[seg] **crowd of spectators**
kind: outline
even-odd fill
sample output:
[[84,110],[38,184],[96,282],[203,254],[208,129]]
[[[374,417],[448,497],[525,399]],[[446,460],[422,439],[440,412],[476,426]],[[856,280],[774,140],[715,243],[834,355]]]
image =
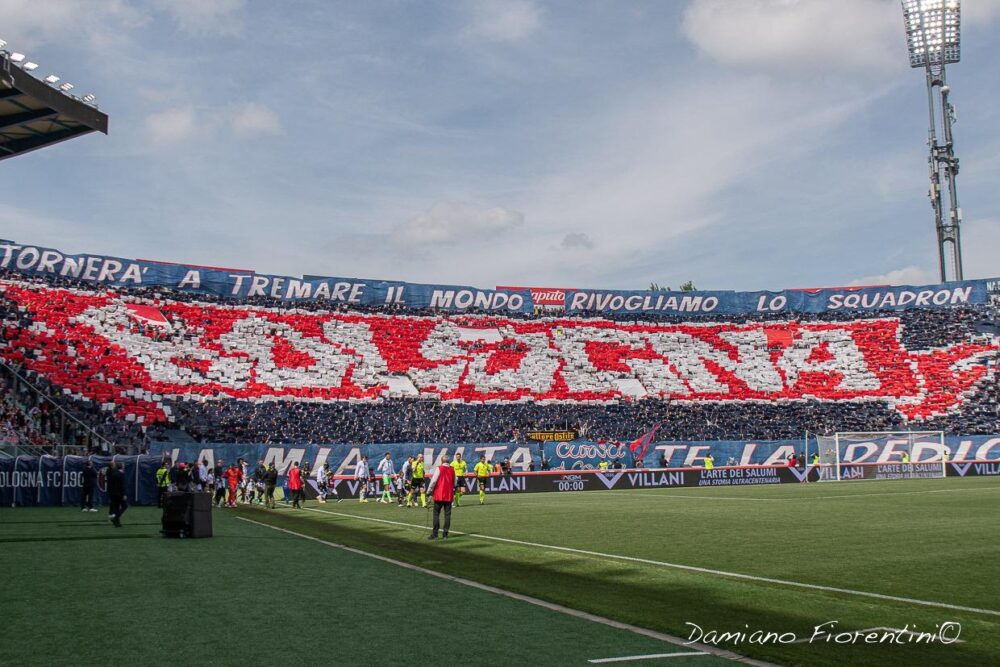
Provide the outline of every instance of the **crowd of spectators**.
[[[28,373],[32,384],[75,418],[88,425],[99,438],[76,433],[71,444],[84,448],[104,447],[103,438],[126,451],[145,451],[151,439],[163,438],[167,429],[180,429],[196,439],[210,442],[261,443],[509,442],[523,440],[527,431],[542,429],[572,429],[592,440],[626,441],[660,423],[659,440],[763,440],[801,438],[805,432],[904,430],[910,425],[884,402],[838,402],[813,400],[721,402],[672,402],[655,399],[622,401],[606,405],[520,403],[464,404],[421,398],[387,399],[371,403],[338,401],[310,402],[221,400],[201,402],[163,399],[174,419],[170,424],[144,424],[120,419],[94,402],[81,402],[66,396],[44,376]],[[859,313],[710,315],[686,318],[650,315],[604,318],[631,323],[731,322],[846,321],[889,316],[899,317],[901,342],[909,351],[940,347],[977,338],[976,326],[989,314],[981,307],[958,307],[943,309],[913,309],[895,313]],[[919,429],[968,434],[1000,433],[998,384],[994,378],[977,389],[978,395],[956,412],[919,423]],[[115,289],[126,300],[146,303],[154,299],[274,308],[286,307],[285,302],[267,297],[238,300],[176,292],[160,287]],[[58,277],[30,278],[0,271],[0,278],[94,292],[93,285]],[[29,327],[32,319],[8,301],[0,297],[0,319],[5,327]],[[52,434],[52,427],[36,412],[35,422],[14,420],[12,428],[22,434]],[[422,315],[431,313],[396,307],[350,307],[352,312]],[[348,309],[324,303],[300,302],[294,308],[322,312],[340,312]]]
[[37,406],[28,407],[21,402],[9,378],[0,374],[0,444],[5,445],[27,444],[41,446],[42,442],[40,418],[41,412]]
[[[270,443],[357,443],[424,442],[447,443],[525,441],[528,430],[576,430],[590,440],[630,441],[659,423],[658,440],[769,440],[802,438],[805,432],[827,434],[839,431],[884,431],[914,428],[884,404],[872,402],[830,403],[810,400],[782,403],[671,403],[653,399],[600,405],[518,403],[510,404],[473,404],[445,403],[428,399],[399,399],[372,403],[250,403],[241,401],[175,402],[174,411],[186,431],[195,439],[214,442]],[[966,434],[990,434],[1000,432],[997,402],[1000,398],[995,384],[985,389],[983,399],[965,407],[964,412],[919,423],[916,428]]]
[[30,384],[19,376],[21,369],[15,364],[3,363],[0,370],[0,444],[27,446],[33,451],[57,454],[135,454],[148,452],[151,433],[137,424],[121,420],[92,403],[77,401],[65,396],[50,384],[46,378],[36,375]]
[[52,405],[40,400],[24,387],[19,387],[9,372],[0,372],[0,444],[9,446],[14,445],[29,448],[33,451],[49,451],[61,444],[62,440],[54,425]]

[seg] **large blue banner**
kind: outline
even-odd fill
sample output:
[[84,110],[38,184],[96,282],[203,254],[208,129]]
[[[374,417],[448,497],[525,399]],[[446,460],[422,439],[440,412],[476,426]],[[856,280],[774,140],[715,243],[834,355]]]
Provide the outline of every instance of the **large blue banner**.
[[[436,466],[442,455],[462,454],[471,467],[482,456],[494,463],[509,459],[513,469],[523,471],[543,469],[543,461],[549,469],[586,470],[597,468],[601,461],[619,462],[626,467],[636,466],[636,457],[626,444],[577,441],[555,443],[499,443],[454,445],[417,443],[325,446],[321,445],[289,445],[192,443],[180,447],[154,446],[152,453],[187,462],[206,461],[213,466],[218,458],[230,462],[241,457],[252,466],[259,460],[275,465],[282,474],[295,462],[308,463],[313,471],[328,463],[336,474],[352,474],[361,456],[366,456],[372,465],[389,452],[397,471],[407,456],[423,456],[429,469]],[[642,463],[644,467],[682,468],[702,466],[707,455],[712,454],[716,465],[781,465],[792,455],[805,454],[810,457],[817,452],[817,441],[811,440],[750,441],[657,442],[650,445]],[[878,436],[866,441],[842,442],[840,458],[843,463],[880,463],[898,460],[907,443],[906,437]],[[945,443],[953,460],[1000,461],[1000,436],[946,436]],[[912,462],[941,460],[940,439],[936,436],[923,436],[915,441],[911,454]]]
[[[66,254],[56,249],[0,241],[0,267],[30,275],[47,274],[114,286],[159,286],[185,292],[235,298],[271,297],[292,302],[310,300],[365,306],[392,305],[460,312],[469,310],[529,313],[534,309],[530,289],[482,289],[466,286],[431,285],[379,280],[315,276],[294,277],[259,274],[251,270],[227,269],[85,254]],[[690,316],[713,314],[769,313],[818,313],[834,311],[901,310],[918,307],[937,308],[966,305],[1000,304],[1000,278],[921,286],[838,288],[826,289],[743,292],[729,291],[671,292],[565,289],[565,310],[570,313],[659,314]]]
[[55,249],[0,241],[0,269],[12,270],[28,275],[52,275],[112,286],[134,287],[145,286],[165,287],[183,292],[233,298],[270,297],[292,302],[309,300],[363,306],[396,305],[412,308],[430,308],[459,312],[474,309],[478,311],[532,313],[533,307],[530,290],[494,290],[463,286],[430,285],[374,280],[312,276],[297,277],[266,275],[247,270],[227,269],[85,254],[67,254]]
[[459,453],[469,461],[470,470],[481,455],[493,462],[502,462],[506,457],[517,470],[527,470],[533,461],[538,466],[540,462],[539,446],[512,443],[451,445],[412,443],[326,446],[322,445],[289,445],[193,443],[178,447],[168,445],[152,446],[150,454],[160,454],[175,461],[194,462],[207,461],[210,466],[221,460],[227,464],[241,458],[253,467],[261,459],[267,465],[274,464],[282,476],[294,463],[307,464],[313,472],[329,462],[332,471],[338,474],[353,474],[356,465],[362,456],[367,456],[372,469],[387,452],[391,454],[397,472],[407,456],[423,456],[428,467],[434,468],[445,453],[452,457]]
[[594,290],[567,290],[565,307],[568,312],[610,312],[618,314],[656,314],[679,315],[760,313],[802,313],[847,312],[871,310],[903,310],[913,308],[941,308],[953,306],[1000,303],[1000,279],[953,282],[922,286],[877,287],[745,292],[726,291],[670,292]]

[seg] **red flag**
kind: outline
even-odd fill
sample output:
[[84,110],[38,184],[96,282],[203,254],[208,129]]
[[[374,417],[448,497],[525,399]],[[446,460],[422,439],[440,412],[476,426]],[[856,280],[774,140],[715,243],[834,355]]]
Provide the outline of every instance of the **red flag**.
[[160,310],[152,306],[133,304],[125,304],[132,318],[142,323],[160,327],[170,328],[170,324]]
[[[660,426],[658,422],[651,430],[630,443],[629,448],[636,459],[643,459],[650,443],[652,442],[656,432]],[[640,453],[636,456],[636,450],[641,448]]]

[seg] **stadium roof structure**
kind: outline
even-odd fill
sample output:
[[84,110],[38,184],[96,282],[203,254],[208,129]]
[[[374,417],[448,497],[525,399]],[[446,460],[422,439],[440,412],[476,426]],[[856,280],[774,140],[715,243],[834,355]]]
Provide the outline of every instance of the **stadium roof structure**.
[[92,104],[93,96],[81,99],[67,93],[73,86],[65,83],[59,88],[54,85],[59,79],[52,74],[45,80],[38,80],[21,64],[25,56],[0,50],[0,161],[96,131],[108,134],[108,116]]

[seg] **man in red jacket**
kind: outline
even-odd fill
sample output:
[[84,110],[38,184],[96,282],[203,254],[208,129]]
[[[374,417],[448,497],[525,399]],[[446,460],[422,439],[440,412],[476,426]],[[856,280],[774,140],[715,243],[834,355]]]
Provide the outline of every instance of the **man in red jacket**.
[[440,526],[440,514],[444,509],[444,524],[441,532],[442,538],[447,538],[449,533],[451,514],[455,491],[455,473],[450,464],[450,457],[445,453],[441,458],[431,480],[428,490],[434,501],[433,526],[432,533],[428,538],[432,540],[438,537]]
[[299,467],[298,462],[294,462],[289,472],[288,487],[291,493],[293,502],[292,505],[293,508],[301,509],[300,500],[304,500],[302,475]]

